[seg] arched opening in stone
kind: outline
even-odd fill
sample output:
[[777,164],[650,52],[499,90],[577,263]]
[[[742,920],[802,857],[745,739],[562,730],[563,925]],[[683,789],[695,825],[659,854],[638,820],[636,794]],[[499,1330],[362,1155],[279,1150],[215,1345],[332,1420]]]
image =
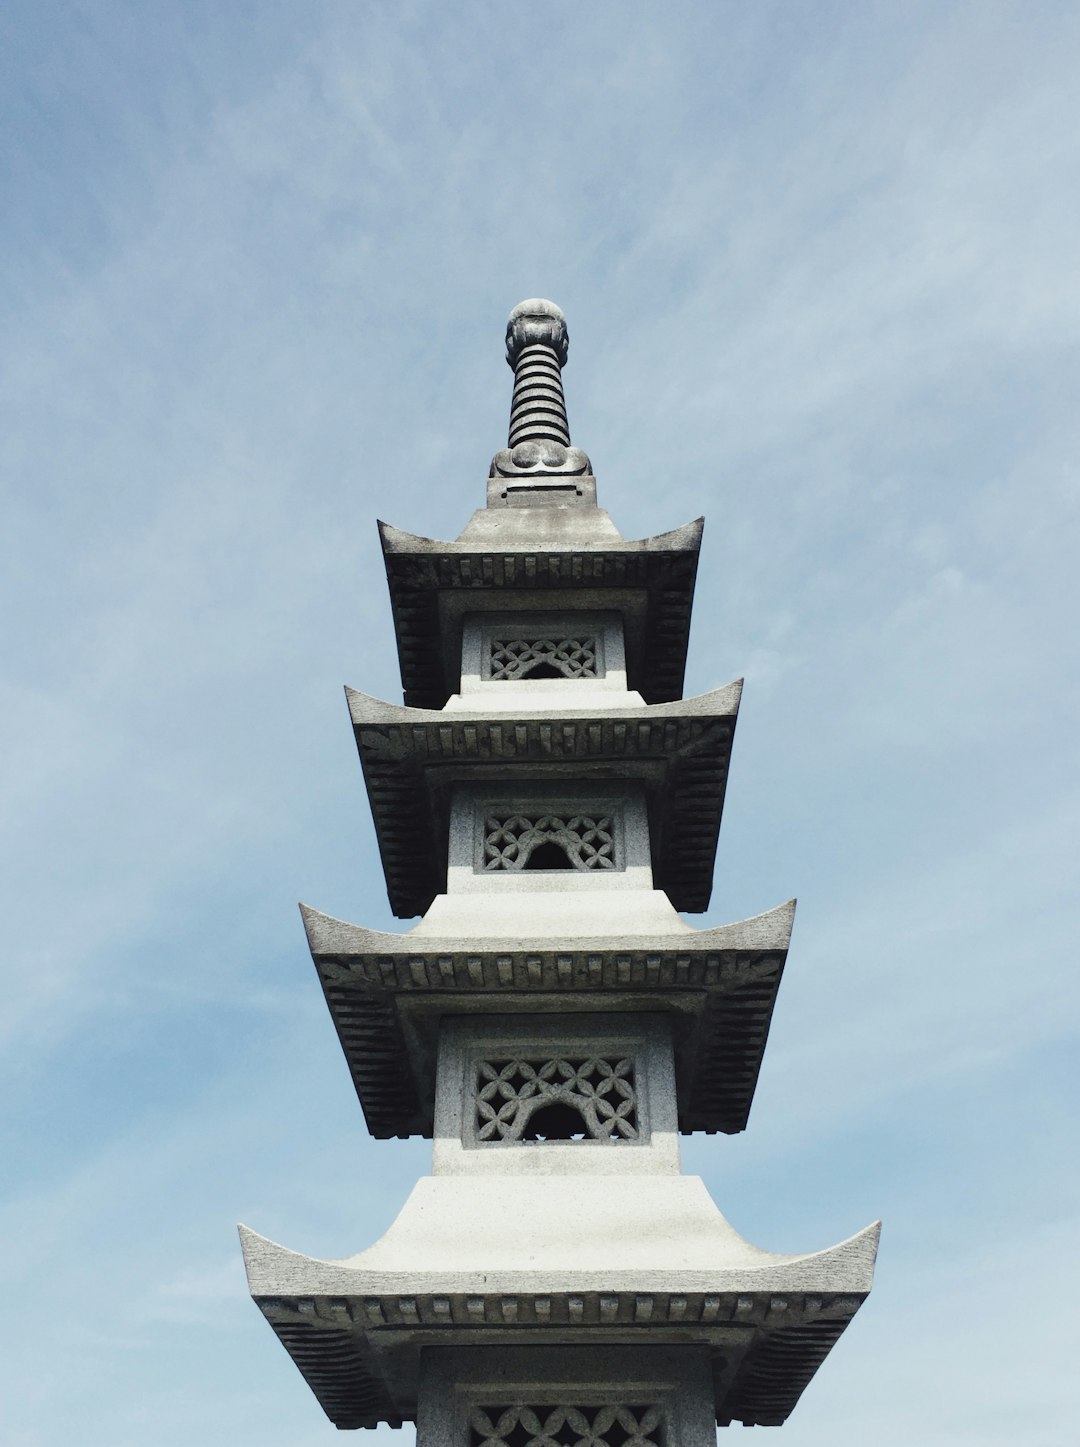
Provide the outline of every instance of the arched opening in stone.
[[564,672],[546,660],[540,660],[531,667],[522,672],[521,677],[532,680],[543,679],[560,679],[566,676]]
[[523,866],[524,870],[570,870],[574,867],[565,849],[554,840],[546,840],[538,845],[531,853]]
[[580,1112],[572,1106],[555,1100],[532,1113],[522,1137],[526,1141],[568,1141],[588,1138],[588,1132]]

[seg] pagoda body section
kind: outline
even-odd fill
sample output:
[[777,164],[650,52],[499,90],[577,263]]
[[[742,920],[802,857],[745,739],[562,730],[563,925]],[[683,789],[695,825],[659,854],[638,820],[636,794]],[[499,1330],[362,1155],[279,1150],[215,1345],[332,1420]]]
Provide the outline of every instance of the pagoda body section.
[[568,333],[557,306],[530,300],[510,313],[506,354],[515,374],[509,442],[492,461],[486,502],[455,542],[437,542],[380,525],[405,693],[404,707],[347,691],[393,912],[421,921],[403,934],[380,933],[303,908],[311,951],[371,1135],[433,1138],[433,1174],[420,1179],[387,1234],[358,1255],[325,1262],[296,1253],[240,1228],[252,1295],[332,1421],[343,1429],[416,1421],[421,1447],[707,1447],[718,1424],[780,1425],[871,1288],[877,1226],[831,1249],[795,1257],[755,1249],[722,1218],[700,1179],[680,1173],[679,1135],[745,1128],[788,947],[793,903],[739,923],[697,931],[679,916],[707,908],[741,684],[684,700],[682,688],[702,521],[641,541],[625,541],[598,503],[590,460],[570,442],[561,379]]

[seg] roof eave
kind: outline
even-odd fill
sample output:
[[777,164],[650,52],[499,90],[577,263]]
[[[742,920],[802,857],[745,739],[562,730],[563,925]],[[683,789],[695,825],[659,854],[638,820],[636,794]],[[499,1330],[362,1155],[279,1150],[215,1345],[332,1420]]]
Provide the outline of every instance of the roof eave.
[[681,1132],[736,1134],[747,1125],[787,954],[795,902],[744,921],[685,934],[630,939],[418,938],[365,929],[301,906],[312,956],[369,1130],[378,1138],[432,1135],[435,1083],[430,1063],[438,1021],[449,1010],[469,1014],[512,1013],[522,1010],[645,1010],[670,1015],[675,1030],[678,1113]]
[[609,778],[613,763],[624,777],[642,782],[650,794],[650,832],[655,881],[678,910],[694,913],[708,908],[733,735],[742,689],[741,681],[689,699],[631,709],[590,709],[518,716],[481,710],[445,712],[393,704],[345,689],[378,838],[391,906],[396,916],[409,919],[425,912],[447,878],[445,830],[436,822],[435,771],[442,777],[450,766],[458,783],[471,776],[493,784],[520,779],[523,766],[534,784],[561,779]]
[[[628,1330],[640,1341],[702,1342],[715,1354],[715,1415],[720,1424],[779,1425],[786,1419],[821,1363],[870,1292],[880,1226],[876,1223],[840,1245],[807,1257],[787,1258],[754,1276],[749,1272],[580,1273],[543,1285],[537,1272],[499,1273],[473,1281],[456,1274],[373,1273],[339,1262],[322,1262],[290,1251],[243,1227],[239,1228],[251,1294],[331,1420],[340,1428],[372,1427],[383,1421],[396,1426],[415,1417],[420,1347],[457,1344],[494,1346],[519,1340],[522,1326],[540,1333],[554,1327],[560,1343],[600,1344],[626,1340]],[[734,1371],[723,1369],[734,1356]]]

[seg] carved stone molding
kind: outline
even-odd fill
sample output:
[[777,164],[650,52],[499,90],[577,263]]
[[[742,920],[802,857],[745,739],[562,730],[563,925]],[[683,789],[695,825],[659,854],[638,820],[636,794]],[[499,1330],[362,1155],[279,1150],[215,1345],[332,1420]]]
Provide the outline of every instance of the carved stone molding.
[[587,454],[579,448],[565,445],[552,439],[522,441],[513,447],[502,448],[494,455],[489,472],[491,477],[552,476],[583,476],[592,474],[592,464]]

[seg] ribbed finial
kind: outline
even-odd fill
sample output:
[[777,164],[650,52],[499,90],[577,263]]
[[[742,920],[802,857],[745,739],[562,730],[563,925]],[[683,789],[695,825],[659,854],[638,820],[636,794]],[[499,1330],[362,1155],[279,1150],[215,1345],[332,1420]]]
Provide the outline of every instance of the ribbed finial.
[[523,442],[550,441],[569,447],[570,440],[561,375],[568,351],[568,333],[563,312],[553,303],[543,299],[529,299],[515,306],[509,316],[506,334],[506,357],[515,374],[508,440],[511,449]]
[[545,299],[529,299],[512,308],[506,328],[506,357],[515,374],[507,447],[494,454],[489,476],[520,479],[528,477],[579,476],[592,472],[587,454],[571,446],[561,376],[568,350],[568,332],[561,308]]

